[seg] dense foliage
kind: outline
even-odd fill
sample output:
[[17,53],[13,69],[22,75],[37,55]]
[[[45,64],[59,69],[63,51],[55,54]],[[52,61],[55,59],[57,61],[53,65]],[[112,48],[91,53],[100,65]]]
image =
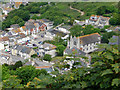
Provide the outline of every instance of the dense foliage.
[[112,14],[117,12],[117,5],[118,7],[117,3],[113,2],[115,3],[111,2],[73,2],[75,3],[71,3],[72,7],[78,9],[79,10],[81,10],[86,13],[82,16],[81,15],[79,19],[82,20],[83,20],[90,17],[92,14],[96,15],[100,15],[109,16],[109,18]]
[[97,9],[97,15],[109,14],[110,13],[117,12],[117,11],[116,7],[111,5],[112,6],[102,6]]
[[[92,63],[90,67],[73,68],[69,71],[63,72],[59,72],[64,68],[69,68],[70,66],[64,62],[63,63],[64,57],[61,61],[57,61],[60,63],[54,65],[54,66],[60,68],[51,73],[57,77],[53,77],[46,72],[48,71],[41,69],[42,70],[37,69],[36,70],[34,66],[23,66],[22,62],[20,61],[15,63],[15,65],[8,65],[6,64],[2,65],[2,74],[3,88],[69,88],[73,89],[78,88],[88,90],[95,90],[93,89],[102,90],[108,89],[113,90],[119,90],[120,86],[120,53],[118,50],[119,47],[116,45],[111,45],[107,44],[112,36],[117,34],[113,32],[109,32],[102,34],[100,33],[105,31],[104,29],[109,27],[110,26],[105,26],[105,28],[101,30],[90,25],[83,27],[78,25],[74,25],[70,30],[72,36],[80,36],[98,32],[102,35],[102,43],[107,43],[98,45],[99,50],[100,49],[105,49],[102,51],[98,51],[91,54],[92,58]],[[39,13],[43,15],[39,16],[35,15],[32,17],[33,19],[40,18],[47,18],[51,20],[55,21],[55,25],[59,24],[63,22],[67,22],[67,20],[71,19],[70,23],[72,22],[73,18],[72,14],[70,13],[68,8],[71,4],[70,3],[66,3],[62,5],[60,4],[62,3],[51,3],[51,5],[47,5],[47,3],[31,3],[26,6],[22,5],[21,4],[20,9],[12,11],[7,18],[3,23],[3,28],[9,27],[12,24],[18,23],[20,26],[24,25],[25,21],[26,21],[30,18],[30,14],[37,14]],[[116,12],[117,12],[114,6],[115,5],[110,5],[106,6],[105,3],[101,5],[98,4],[100,3],[95,3],[91,2],[92,6],[88,4],[84,3],[74,3],[71,5],[75,8],[85,11],[87,17],[88,16],[92,14],[96,14],[97,13],[101,15],[113,15],[113,18],[110,19],[110,24],[115,25],[119,25],[120,23],[119,19],[120,21],[119,12],[117,15]],[[50,41],[44,41],[53,44],[57,46],[57,52],[59,56],[63,56],[63,52],[67,45],[66,41],[61,39],[60,37],[55,37],[54,40]],[[43,59],[49,61],[51,61],[51,56],[46,54]],[[73,61],[77,60],[81,60],[79,58],[75,58],[75,55]],[[81,63],[73,63],[76,65],[81,65]],[[67,9],[66,9],[62,7],[66,6],[67,4]],[[65,9],[67,13],[63,13],[63,11],[65,12],[63,9]],[[37,55],[32,55],[33,59]],[[97,6],[98,5],[97,9],[93,7]],[[73,52],[74,55],[77,52]],[[74,18],[78,17],[79,16],[75,16]],[[44,7],[43,5],[45,5],[45,9]],[[58,6],[55,5],[57,4]],[[119,7],[120,9],[120,4]],[[83,6],[85,7],[80,7]],[[110,14],[113,13],[115,14]]]
[[40,7],[40,6],[48,4],[43,2],[39,2],[37,3],[30,3],[25,6],[24,5],[20,5],[20,8],[18,9],[16,9],[10,12],[7,17],[2,23],[2,29],[8,28],[11,26],[9,25],[16,24],[20,24],[18,25],[23,26],[26,20],[27,22],[30,18],[30,14],[35,13],[39,13]]
[[8,67],[9,70],[16,70],[18,68],[23,66],[22,62],[20,61],[18,61],[13,65],[3,64]]
[[109,43],[109,39],[112,38],[113,35],[117,35],[117,33],[116,33],[112,31],[113,32],[107,32],[102,35],[101,42],[104,43]]
[[70,30],[71,33],[69,33],[73,36],[81,36],[94,33],[100,33],[101,30],[97,28],[95,28],[91,25],[86,25],[88,26],[83,27],[79,25],[74,25],[76,26],[73,26]]
[[63,45],[58,45],[56,50],[57,50],[58,53],[56,54],[59,56],[63,56],[63,51],[65,50],[65,46]]
[[50,62],[52,60],[51,55],[47,54],[45,54],[43,59]]
[[115,13],[112,18],[111,18],[109,22],[110,22],[111,25],[120,25],[120,14],[116,13]]
[[36,77],[37,77],[41,74],[43,74],[48,75],[46,71],[47,70],[40,69],[42,70],[37,69],[36,70],[34,66],[24,66],[20,68],[18,68],[15,70],[10,70],[8,66],[3,65],[2,68],[2,76],[3,74],[2,79],[6,81],[8,80],[10,83],[11,81],[9,81],[10,78],[10,76],[15,76],[13,75],[18,76],[16,78],[21,80],[20,84],[25,84],[29,81],[33,80],[35,76]]
[[[6,20],[3,21],[2,28],[3,29],[10,27],[10,25],[15,24],[20,24],[18,25],[23,26],[25,22],[26,21],[30,19],[30,18],[35,19],[40,19],[44,18],[49,19],[52,21],[54,21],[54,25],[57,25],[62,23],[66,23],[72,25],[72,21],[75,19],[83,20],[89,18],[90,15],[95,14],[106,16],[110,16],[109,17],[113,15],[113,13],[117,13],[117,4],[115,3],[86,3],[88,2],[80,3],[82,2],[78,3],[79,2],[75,3],[51,3],[49,4],[45,2],[40,2],[34,3],[36,2],[32,3],[34,2],[27,4],[26,6],[22,5],[21,5],[19,9],[14,10],[9,13],[6,19]],[[80,16],[80,12],[74,11],[76,10],[71,10],[70,7],[71,5],[72,7],[85,12],[86,13],[82,16]],[[110,21],[111,24],[114,25],[117,23],[118,24],[119,22],[114,21],[116,20],[116,16],[114,16]],[[36,14],[40,14],[40,16],[38,15]],[[97,8],[94,8],[95,7]]]
[[[56,76],[57,77],[53,77],[47,74],[46,71],[42,70],[38,70],[36,69],[32,66],[24,66],[20,68],[17,68],[16,71],[11,71],[6,67],[8,66],[3,65],[3,87],[16,88],[14,87],[29,88],[70,88],[75,89],[73,88],[87,89],[85,90],[92,89],[114,89],[119,89],[120,87],[120,52],[118,51],[118,47],[117,45],[101,44],[97,46],[99,49],[104,48],[105,50],[96,52],[91,54],[92,58],[92,60],[94,60],[93,64],[89,67],[74,68],[69,71],[65,72],[62,74],[57,70],[54,71],[54,73]],[[57,66],[57,64],[59,68],[66,67],[64,61],[62,65],[62,61],[55,65]],[[15,75],[17,76],[14,76]],[[11,83],[12,82],[14,83]],[[26,86],[23,86],[24,85]]]

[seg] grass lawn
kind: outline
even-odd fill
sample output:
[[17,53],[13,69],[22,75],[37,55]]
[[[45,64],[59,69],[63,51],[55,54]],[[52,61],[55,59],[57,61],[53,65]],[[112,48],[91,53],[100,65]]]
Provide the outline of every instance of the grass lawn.
[[71,3],[72,7],[77,8],[75,9],[81,10],[85,12],[85,15],[81,16],[80,18],[81,20],[84,19],[88,18],[90,15],[95,14],[96,14],[96,11],[99,7],[104,6],[112,6],[112,5],[116,7],[117,9],[117,3],[115,2],[77,2],[74,6],[73,4],[75,3]]
[[76,17],[81,15],[82,14],[76,11],[77,10],[72,10],[70,9],[68,4],[70,4],[66,2],[64,3],[57,3],[56,7],[60,9],[59,10],[63,13],[66,13],[72,17],[74,18],[78,18]]

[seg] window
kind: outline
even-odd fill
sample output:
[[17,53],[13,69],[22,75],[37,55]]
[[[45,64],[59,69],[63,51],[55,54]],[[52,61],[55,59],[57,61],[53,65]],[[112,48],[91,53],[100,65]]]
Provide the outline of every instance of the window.
[[87,49],[88,51],[88,48]]
[[74,45],[76,45],[76,41],[74,41]]
[[92,47],[89,48],[92,49]]
[[82,43],[81,39],[80,41],[80,45]]

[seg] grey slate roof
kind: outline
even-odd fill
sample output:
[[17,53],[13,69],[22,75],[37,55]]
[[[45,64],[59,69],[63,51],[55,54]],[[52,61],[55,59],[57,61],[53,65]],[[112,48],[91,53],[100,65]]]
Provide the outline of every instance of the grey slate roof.
[[12,36],[12,33],[10,32],[7,33],[9,34],[7,35]]
[[9,27],[16,29],[20,27],[18,24],[14,24]]
[[43,24],[42,22],[38,22],[38,23],[41,27]]
[[31,50],[31,49],[27,47],[23,47],[21,51],[23,53],[29,54]]
[[4,32],[2,33],[3,37],[6,33]]
[[12,5],[10,3],[6,3],[5,6],[5,7],[9,7],[12,8]]
[[53,29],[51,29],[47,30],[51,33],[56,34],[54,35],[62,36],[62,37],[67,35],[67,34],[57,30]]
[[46,19],[41,19],[45,22],[50,22],[50,20]]
[[71,55],[72,54],[72,50],[70,48],[66,48],[64,52],[68,54],[69,55]]
[[32,24],[28,24],[30,25],[26,25],[27,30],[28,29],[32,29],[36,27]]
[[[27,65],[32,65],[32,61],[28,61],[28,62],[24,64],[24,66]],[[34,66],[36,66],[34,67],[39,66],[39,64],[35,62],[34,63],[33,67]]]
[[21,45],[17,45],[17,48],[15,48],[19,51],[23,50],[22,49],[22,46]]
[[75,54],[75,56],[81,56],[79,55],[85,56],[87,54],[85,53],[79,49],[75,47],[74,47],[70,49],[68,48],[66,48],[64,52],[68,54],[69,55],[73,55],[73,51],[77,52]]
[[45,23],[42,23],[42,22],[38,20],[33,23],[37,23],[41,26]]
[[49,47],[50,51],[51,50],[56,48],[56,46],[48,43],[44,43],[43,46],[43,48],[45,48]]
[[110,45],[120,45],[120,36],[114,36],[111,38],[113,41],[114,42],[109,42]]
[[32,49],[28,47],[20,45],[16,45],[12,47],[14,49],[23,53],[29,54],[30,53]]
[[93,34],[89,35],[87,37],[87,35],[83,37],[80,38],[81,41],[83,45],[84,45],[88,44],[93,43],[101,41],[97,38],[100,37],[98,34]]

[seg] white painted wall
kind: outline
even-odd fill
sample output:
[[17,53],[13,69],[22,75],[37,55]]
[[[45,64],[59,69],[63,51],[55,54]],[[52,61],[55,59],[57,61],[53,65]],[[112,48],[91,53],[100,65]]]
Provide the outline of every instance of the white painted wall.
[[4,50],[4,45],[1,41],[0,44],[0,50]]

